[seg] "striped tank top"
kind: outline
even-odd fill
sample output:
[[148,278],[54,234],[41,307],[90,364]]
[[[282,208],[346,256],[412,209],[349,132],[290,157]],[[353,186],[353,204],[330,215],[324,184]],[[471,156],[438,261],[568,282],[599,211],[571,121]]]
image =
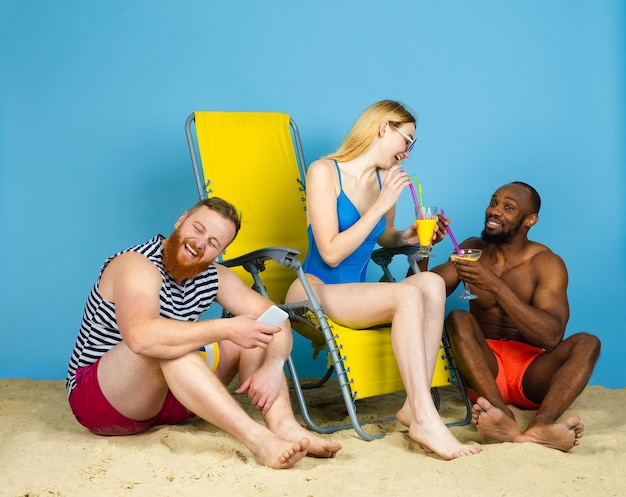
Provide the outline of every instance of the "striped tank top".
[[75,375],[77,369],[94,363],[115,345],[122,341],[115,315],[115,304],[102,298],[98,289],[100,279],[105,268],[117,256],[125,252],[135,251],[144,255],[159,269],[162,277],[162,284],[160,292],[160,317],[185,321],[198,321],[202,313],[207,310],[215,298],[218,290],[217,270],[213,264],[194,279],[186,280],[183,286],[178,285],[164,268],[162,261],[162,235],[158,235],[145,243],[129,248],[114,255],[105,261],[97,281],[89,294],[77,339],[70,360],[66,380],[68,396],[75,386]]

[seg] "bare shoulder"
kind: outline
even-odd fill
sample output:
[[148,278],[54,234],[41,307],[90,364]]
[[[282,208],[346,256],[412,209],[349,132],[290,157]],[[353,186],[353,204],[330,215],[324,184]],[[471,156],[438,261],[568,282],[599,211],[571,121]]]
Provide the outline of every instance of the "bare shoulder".
[[562,258],[545,245],[537,242],[533,242],[529,248],[529,254],[532,264],[536,264],[541,267],[556,268],[566,269],[565,264]]
[[138,252],[130,251],[121,254],[112,259],[104,270],[99,283],[99,290],[102,296],[111,301],[115,301],[116,289],[131,287],[149,289],[153,287],[160,288],[161,282],[161,276],[158,268],[146,257]]
[[550,250],[547,246],[538,243],[534,243],[529,258],[525,266],[531,269],[537,280],[538,285],[552,288],[561,289],[566,288],[568,283],[568,274],[566,266],[562,258],[558,255]]
[[[339,194],[339,181],[337,171],[333,161],[329,159],[319,159],[310,164],[306,174],[307,188],[307,196],[311,195],[315,198],[324,198],[328,195],[335,196]],[[317,200],[315,204],[320,203]],[[329,188],[330,184],[333,187]]]
[[320,176],[327,177],[334,174],[335,166],[333,161],[329,159],[318,159],[310,164],[307,171],[307,176]]
[[330,167],[334,167],[334,160],[325,158],[321,158],[314,161],[310,164],[309,169],[311,168]]
[[158,272],[158,270],[154,264],[150,262],[146,256],[138,252],[130,251],[118,255],[113,259],[110,262],[105,270],[111,272],[120,272],[129,271],[136,272],[147,271],[151,272],[154,271]]

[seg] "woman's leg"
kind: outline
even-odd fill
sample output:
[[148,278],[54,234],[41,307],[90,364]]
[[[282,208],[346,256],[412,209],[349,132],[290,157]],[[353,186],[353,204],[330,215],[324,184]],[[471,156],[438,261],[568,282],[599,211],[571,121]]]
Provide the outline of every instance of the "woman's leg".
[[[354,328],[363,328],[392,322],[392,343],[398,366],[404,382],[407,394],[407,402],[401,411],[410,436],[426,449],[435,452],[445,459],[449,459],[481,451],[479,447],[465,446],[457,441],[441,420],[430,395],[430,387],[442,332],[445,300],[445,288],[442,278],[432,273],[421,273],[410,280],[400,283],[358,283],[326,285],[311,281],[312,287],[326,314],[340,324]],[[300,284],[293,286],[288,295],[288,302],[300,301],[306,298]]]
[[413,286],[417,289],[419,294],[417,300],[423,304],[421,312],[422,319],[422,323],[424,330],[424,344],[426,352],[427,368],[429,375],[427,384],[431,385],[440,350],[443,330],[443,326],[445,310],[445,285],[442,279],[433,273],[425,273],[427,272],[413,275],[397,284],[409,284]]

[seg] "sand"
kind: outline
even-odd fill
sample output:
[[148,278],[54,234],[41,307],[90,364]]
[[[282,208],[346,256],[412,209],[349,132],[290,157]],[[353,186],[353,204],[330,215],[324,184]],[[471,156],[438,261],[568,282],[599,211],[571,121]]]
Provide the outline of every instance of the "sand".
[[[564,416],[579,414],[586,426],[581,444],[567,453],[532,444],[495,443],[482,438],[471,425],[453,428],[455,435],[464,442],[482,444],[481,454],[446,462],[426,453],[409,440],[397,422],[369,425],[366,429],[372,433],[389,433],[383,438],[370,442],[361,440],[352,429],[327,436],[342,442],[343,448],[335,459],[306,458],[289,470],[273,470],[258,465],[248,450],[229,435],[199,419],[171,427],[159,427],[142,434],[128,437],[102,437],[91,434],[75,421],[68,406],[63,382],[14,379],[0,379],[0,496],[182,496],[266,497],[283,496],[321,497],[326,496],[382,496],[427,495],[500,497],[505,496],[626,496],[626,389],[611,390],[598,386],[588,386]],[[315,418],[325,423],[334,416],[345,416],[336,383],[309,393]],[[367,418],[374,414],[392,415],[403,400],[396,394],[360,402],[359,414]],[[447,421],[463,411],[454,392],[443,391],[441,414]],[[533,412],[516,410],[519,419],[526,423]],[[256,419],[256,413],[242,397],[241,402]]]

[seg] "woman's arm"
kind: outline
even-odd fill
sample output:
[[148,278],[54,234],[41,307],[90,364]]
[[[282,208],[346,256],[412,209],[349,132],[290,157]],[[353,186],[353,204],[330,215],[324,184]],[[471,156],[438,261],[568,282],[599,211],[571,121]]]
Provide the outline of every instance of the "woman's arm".
[[317,245],[324,262],[332,267],[337,267],[340,263],[357,250],[374,228],[380,219],[391,206],[381,195],[366,210],[358,221],[348,229],[340,233],[337,214],[337,198],[339,194],[339,188],[336,171],[332,161],[322,159],[311,164],[307,174],[307,213]]

